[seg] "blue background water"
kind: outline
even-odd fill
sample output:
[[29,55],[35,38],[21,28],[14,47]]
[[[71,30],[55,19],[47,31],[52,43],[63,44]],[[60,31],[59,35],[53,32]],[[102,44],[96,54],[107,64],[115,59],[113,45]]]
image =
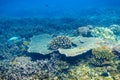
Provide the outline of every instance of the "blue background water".
[[[80,16],[82,11],[85,10],[90,9],[94,11],[95,10],[102,8],[119,8],[120,6],[120,0],[0,0],[0,16],[6,16],[23,17],[27,17],[32,16],[30,17],[36,16],[43,17],[47,17],[64,16],[72,16],[76,17]],[[89,14],[89,11],[88,12]]]

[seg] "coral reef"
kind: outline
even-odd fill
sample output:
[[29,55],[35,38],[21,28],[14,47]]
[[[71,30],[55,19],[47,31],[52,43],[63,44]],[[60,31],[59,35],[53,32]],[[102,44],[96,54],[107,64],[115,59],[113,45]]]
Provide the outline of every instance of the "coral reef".
[[109,26],[109,27],[111,30],[111,32],[112,30],[115,35],[120,35],[120,25],[114,24],[112,25]]
[[120,44],[115,45],[112,49],[113,53],[118,56],[120,57]]
[[[53,40],[51,40],[52,38],[49,34],[40,34],[42,35],[34,36],[32,37],[31,40],[30,44],[28,45],[28,49],[27,51],[31,53],[31,52],[43,54],[43,55],[48,54],[52,52],[53,52],[53,51],[58,49],[58,50],[61,54],[65,54],[67,56],[75,56],[86,52],[92,49],[92,48],[99,47],[101,43],[105,42],[101,39],[92,37],[86,38],[88,37],[82,37],[80,36],[76,37],[72,37],[60,36],[53,38]],[[50,41],[50,44],[49,42]]]
[[48,54],[52,52],[52,51],[47,49],[49,48],[48,45],[49,42],[52,38],[52,36],[48,34],[39,34],[41,35],[34,36],[32,37],[29,45],[28,46],[28,50],[27,51],[31,53],[31,52],[43,54],[43,55]]
[[86,26],[82,26],[78,28],[78,29],[74,31],[74,35],[77,36],[90,37],[91,35],[91,31],[93,27],[92,25],[88,25]]
[[56,37],[52,40],[51,41],[49,44],[49,49],[56,50],[60,48],[67,49],[72,47],[72,42],[69,37],[63,36],[59,36],[57,37]]
[[116,36],[114,35],[113,31],[110,30],[110,29],[103,27],[94,27],[96,28],[92,29],[91,34],[93,37],[97,37],[107,40],[116,40]]
[[[52,38],[49,34],[40,34],[42,35],[34,36],[32,37],[31,40],[30,44],[28,45],[28,49],[27,51],[31,53],[31,52],[38,53],[45,55],[45,54],[49,54],[54,51],[57,50],[62,54],[65,54],[67,56],[74,56],[85,53],[86,52],[96,47],[98,47],[102,44],[104,44],[104,41],[102,39],[93,37],[82,37],[80,36],[76,37],[72,37],[60,36],[53,38],[53,40],[51,40]],[[50,41],[50,44],[49,42]]]
[[77,36],[79,37],[72,37],[72,42],[75,44],[77,44],[77,46],[69,49],[58,49],[58,51],[62,54],[64,54],[69,57],[70,56],[74,56],[81,55],[87,52],[96,47],[99,47],[102,42],[103,44],[103,40],[98,38],[91,37],[87,38],[88,37],[83,37]]
[[24,53],[25,53],[27,49],[27,45],[24,44],[25,41],[28,42],[28,41],[24,40],[23,41],[17,42],[13,43],[15,42],[11,43],[7,43],[3,44],[5,43],[0,43],[0,54],[1,52],[0,56],[0,60],[5,60],[3,59],[10,60],[16,57],[17,56],[24,55]]
[[68,64],[64,62],[58,60],[57,54],[52,54],[50,59],[49,59],[42,60],[32,61],[30,57],[26,57],[22,56],[21,57],[17,57],[12,61],[10,62],[8,66],[2,69],[1,68],[2,74],[1,76],[0,74],[0,78],[3,80],[10,80],[8,79],[15,80],[22,80],[20,79],[25,80],[44,80],[42,79],[50,80],[54,79],[56,76],[60,75],[61,72],[65,72],[62,70],[68,69]]
[[102,66],[108,64],[110,64],[114,57],[114,55],[110,49],[106,46],[101,46],[103,47],[100,47],[92,49],[92,54],[93,56],[90,61],[91,63],[98,66]]
[[[85,63],[87,62],[82,61],[84,62],[79,62],[81,63],[77,65],[79,66],[74,66],[70,69],[68,74],[66,75],[67,79],[74,80],[113,80],[112,76],[111,75],[105,76],[101,76],[101,73],[105,72],[107,70],[103,67],[96,67],[98,68],[91,67],[87,64]],[[109,74],[109,72],[106,73]]]
[[[0,17],[0,80],[120,80],[120,45],[120,41],[116,42],[116,36],[118,40],[119,39],[120,31],[120,27],[119,16],[117,20],[116,18],[116,14],[110,15],[107,16],[103,15],[98,16],[99,14],[96,9],[96,13],[89,11],[92,15],[88,14],[83,14],[82,18],[78,19],[72,18],[54,18],[56,19],[44,18],[40,19],[36,18],[27,18],[19,19],[21,18],[13,19],[7,19],[3,18],[2,20]],[[111,13],[110,9],[108,12],[104,10],[100,10],[105,14],[109,14]],[[37,57],[37,60],[33,60],[34,55],[36,59],[36,55],[40,55],[40,58]],[[68,36],[72,36],[74,35],[76,37],[66,37],[66,35]],[[94,28],[93,28],[88,24],[94,25]],[[73,33],[73,32],[76,28],[77,29],[74,34]],[[110,25],[112,26],[108,27],[104,27],[104,26],[108,26]],[[74,64],[70,64],[70,62],[74,62]],[[103,26],[103,27],[95,27],[98,26]],[[113,23],[117,25],[112,25],[111,24],[113,24]],[[36,53],[41,53],[39,54],[34,54]],[[89,26],[84,26],[84,25],[88,25]],[[64,36],[59,36],[59,35],[63,35]],[[33,56],[29,56],[31,55],[30,52]],[[91,56],[91,52],[92,50],[92,54]],[[81,57],[83,58],[79,58],[79,56]],[[112,41],[115,40],[115,42]],[[60,55],[63,54],[65,55]],[[57,58],[60,57],[62,58]]]

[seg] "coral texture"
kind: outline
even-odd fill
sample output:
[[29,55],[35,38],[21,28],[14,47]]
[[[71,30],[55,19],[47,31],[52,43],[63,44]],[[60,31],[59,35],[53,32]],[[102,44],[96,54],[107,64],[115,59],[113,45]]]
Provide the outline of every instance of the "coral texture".
[[93,29],[91,33],[91,34],[93,37],[97,37],[107,40],[116,40],[116,36],[114,34],[110,29],[102,27],[97,27]]
[[75,44],[77,44],[77,46],[69,49],[58,49],[58,50],[61,54],[65,54],[67,56],[73,56],[82,55],[82,54],[87,52],[94,48],[101,46],[99,45],[103,43],[103,40],[99,39],[101,38],[88,37],[90,38],[85,37],[81,37],[79,36],[77,37],[72,37],[72,42]]
[[86,26],[78,27],[77,31],[76,29],[74,33],[75,36],[79,36],[90,37],[91,35],[91,31],[93,27],[92,25],[88,25]]
[[48,34],[39,34],[41,35],[33,36],[31,39],[31,41],[29,45],[27,46],[29,47],[27,51],[30,52],[39,53],[44,54],[42,55],[48,54],[52,52],[51,50],[48,50],[48,42],[53,38]]
[[110,25],[110,29],[112,30],[115,35],[120,35],[120,25],[112,24],[114,25]]
[[50,49],[55,50],[60,48],[67,49],[72,47],[72,43],[70,39],[68,38],[70,37],[63,36],[60,36],[56,37],[50,42],[49,47]]
[[92,51],[93,58],[91,58],[91,63],[96,64],[94,65],[101,66],[106,64],[110,64],[110,63],[114,57],[114,55],[110,49],[106,46],[101,46],[103,47],[94,48]]

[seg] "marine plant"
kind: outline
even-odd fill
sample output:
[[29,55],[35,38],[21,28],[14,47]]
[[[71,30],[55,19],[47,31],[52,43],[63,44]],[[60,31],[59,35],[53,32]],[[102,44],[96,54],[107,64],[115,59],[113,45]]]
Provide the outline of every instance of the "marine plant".
[[102,66],[108,64],[110,64],[112,60],[114,57],[114,55],[110,49],[111,48],[109,48],[106,46],[102,46],[97,48],[92,49],[92,54],[93,56],[90,60],[91,63],[98,66]]
[[49,45],[49,49],[55,50],[60,48],[67,49],[72,47],[72,42],[69,37],[63,36],[59,36],[57,37],[56,37],[52,40],[51,41]]

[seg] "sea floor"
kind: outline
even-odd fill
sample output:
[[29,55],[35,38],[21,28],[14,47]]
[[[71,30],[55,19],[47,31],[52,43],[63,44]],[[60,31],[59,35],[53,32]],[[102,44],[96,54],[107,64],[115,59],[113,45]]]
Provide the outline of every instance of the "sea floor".
[[[82,18],[78,19],[74,18],[58,18],[54,19],[48,18],[3,18],[0,19],[0,80],[120,80],[120,35],[119,37],[120,31],[120,25],[119,21],[113,20],[104,19],[103,21],[99,22],[99,18],[98,20],[94,17],[95,18],[90,18],[86,19]],[[104,22],[104,21],[109,21],[105,23]]]

